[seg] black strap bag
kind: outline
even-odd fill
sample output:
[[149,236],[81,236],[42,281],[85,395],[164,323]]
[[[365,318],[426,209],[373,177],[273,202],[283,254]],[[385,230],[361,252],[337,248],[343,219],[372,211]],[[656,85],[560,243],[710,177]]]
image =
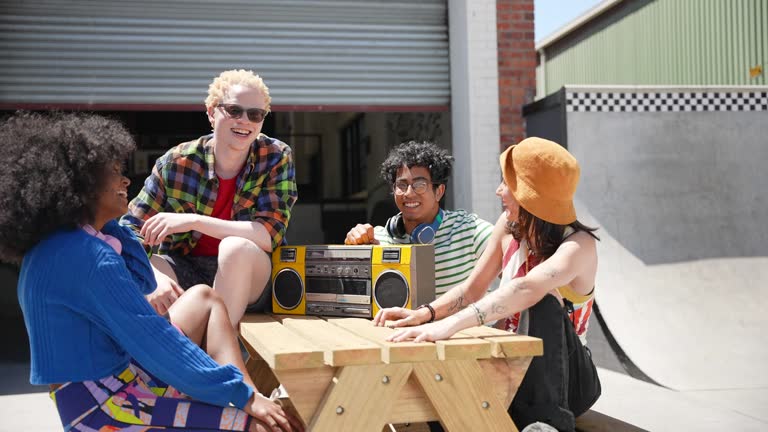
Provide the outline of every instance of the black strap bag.
[[[565,336],[568,355],[568,408],[576,418],[587,411],[597,401],[601,394],[601,385],[597,371],[592,359],[591,350],[582,344],[566,314],[565,314],[567,322]],[[572,312],[573,305],[566,299],[566,308]]]

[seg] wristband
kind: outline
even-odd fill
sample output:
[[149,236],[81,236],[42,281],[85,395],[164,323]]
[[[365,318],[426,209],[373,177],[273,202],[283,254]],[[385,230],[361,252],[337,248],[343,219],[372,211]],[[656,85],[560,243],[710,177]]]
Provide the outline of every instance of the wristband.
[[433,307],[429,304],[423,304],[419,306],[418,305],[417,309],[427,308],[429,310],[430,314],[430,319],[425,323],[429,323],[434,322],[435,318],[435,311]]
[[480,312],[479,308],[474,304],[476,303],[472,303],[468,306],[472,307],[476,315],[477,320],[480,326],[484,325],[485,323],[484,314]]

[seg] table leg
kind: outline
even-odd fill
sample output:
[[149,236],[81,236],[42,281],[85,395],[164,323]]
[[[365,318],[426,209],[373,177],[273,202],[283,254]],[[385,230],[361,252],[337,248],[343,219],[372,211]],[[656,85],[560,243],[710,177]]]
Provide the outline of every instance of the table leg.
[[521,383],[532,360],[532,357],[518,357],[514,358],[510,358],[479,360],[478,362],[486,377],[493,384],[497,398],[506,406],[510,405]]
[[507,411],[507,407],[494,395],[493,388],[475,359],[451,361],[414,363],[413,372],[436,411],[444,428],[448,431],[518,432]]
[[279,381],[270,367],[264,360],[257,356],[255,358],[252,353],[246,361],[246,368],[250,376],[257,388],[259,392],[268,397],[269,397],[272,391],[279,386]]
[[348,366],[340,367],[334,382],[328,390],[308,429],[314,432],[358,431],[380,432],[386,423],[392,406],[409,377],[413,368],[411,364],[379,364],[375,365]]

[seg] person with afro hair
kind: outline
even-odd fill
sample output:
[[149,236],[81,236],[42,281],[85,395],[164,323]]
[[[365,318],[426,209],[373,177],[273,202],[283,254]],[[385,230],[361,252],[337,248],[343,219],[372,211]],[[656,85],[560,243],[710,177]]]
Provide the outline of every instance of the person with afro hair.
[[30,383],[48,386],[65,430],[118,430],[143,425],[142,430],[301,430],[301,425],[274,402],[259,393],[247,372],[224,303],[209,286],[199,285],[185,292],[168,310],[169,320],[157,314],[145,297],[157,287],[154,274],[144,247],[131,230],[118,224],[116,219],[126,212],[128,179],[122,174],[122,164],[136,147],[131,136],[121,123],[92,114],[63,113],[43,114],[20,112],[1,122],[0,134],[9,162],[0,173],[0,261],[21,265],[17,291],[30,342],[31,364]]
[[396,146],[381,165],[381,176],[391,188],[395,204],[400,212],[388,219],[384,226],[373,226],[369,223],[358,224],[349,231],[345,239],[345,244],[433,244],[435,249],[435,295],[441,295],[467,278],[479,259],[492,232],[492,225],[474,214],[461,210],[442,210],[439,203],[446,191],[446,185],[451,173],[453,158],[447,151],[430,142],[409,141]]
[[151,260],[159,287],[148,299],[158,312],[163,315],[183,291],[196,284],[206,284],[214,287],[226,304],[232,326],[236,327],[247,309],[253,311],[271,311],[271,251],[283,243],[293,205],[298,197],[291,147],[281,141],[260,133],[271,106],[269,91],[261,77],[247,70],[228,70],[215,77],[209,87],[205,105],[205,113],[213,131],[195,140],[177,145],[158,158],[138,195],[130,202],[128,213],[120,220],[143,237],[146,245],[156,251]]

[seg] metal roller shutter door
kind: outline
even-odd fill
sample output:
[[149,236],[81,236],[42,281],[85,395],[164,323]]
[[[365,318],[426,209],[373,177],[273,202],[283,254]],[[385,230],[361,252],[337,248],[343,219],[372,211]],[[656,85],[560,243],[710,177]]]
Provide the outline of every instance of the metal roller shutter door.
[[1,0],[0,49],[4,64],[0,71],[0,104],[4,107],[44,105],[59,106],[71,105],[133,107],[145,106],[160,109],[199,109],[211,79],[223,70],[235,68],[252,69],[266,79],[276,105],[294,109],[331,109],[335,106],[381,107],[448,107],[450,91],[446,0],[396,2],[368,1],[347,1],[153,0],[118,1],[114,0]]

